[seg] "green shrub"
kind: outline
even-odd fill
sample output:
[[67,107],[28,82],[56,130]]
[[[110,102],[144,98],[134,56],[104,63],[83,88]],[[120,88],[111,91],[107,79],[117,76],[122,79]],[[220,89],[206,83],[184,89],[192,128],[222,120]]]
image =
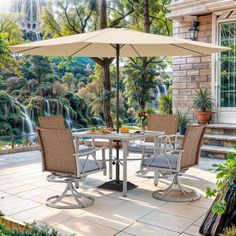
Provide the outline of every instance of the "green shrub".
[[[227,154],[227,159],[222,162],[218,164],[213,164],[212,166],[214,169],[216,173],[216,178],[217,182],[216,183],[216,187],[214,188],[207,187],[205,194],[206,194],[206,197],[213,197],[217,195],[218,194],[223,194],[223,195],[229,190],[232,185],[233,181],[236,177],[236,161],[235,157],[236,153],[236,143],[234,146],[234,152],[231,152]],[[220,201],[217,201],[213,204],[212,211],[214,213],[219,215],[224,214],[227,208],[227,203],[224,199]]]
[[235,236],[236,234],[236,228],[234,225],[233,227],[225,229],[223,234],[220,235],[222,236]]
[[159,110],[161,114],[172,114],[172,95],[173,94],[169,93],[166,95],[162,95],[159,99],[158,101],[159,105],[158,110]]
[[0,224],[0,235],[3,236],[60,236],[60,235],[56,230],[52,229],[51,229],[47,226],[36,226],[36,224],[34,223],[30,225],[26,225],[29,229],[29,230],[22,232],[17,229],[10,229],[6,228],[3,224]]

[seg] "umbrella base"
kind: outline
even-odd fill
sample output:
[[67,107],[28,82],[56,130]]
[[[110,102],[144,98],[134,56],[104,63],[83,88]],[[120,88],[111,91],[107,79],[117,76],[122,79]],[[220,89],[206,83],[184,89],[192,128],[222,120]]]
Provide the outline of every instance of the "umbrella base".
[[[123,190],[123,181],[119,180],[120,181],[113,180],[108,182],[107,182],[97,187],[99,188],[111,190],[122,192]],[[137,187],[138,186],[130,182],[127,182],[127,190],[129,190],[133,189]]]

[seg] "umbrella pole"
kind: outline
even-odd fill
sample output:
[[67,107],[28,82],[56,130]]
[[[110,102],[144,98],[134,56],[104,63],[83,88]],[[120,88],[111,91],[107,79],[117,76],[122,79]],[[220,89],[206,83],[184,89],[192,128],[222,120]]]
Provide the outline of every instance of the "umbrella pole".
[[[118,44],[115,45],[116,53],[116,95],[117,99],[116,100],[116,132],[119,133],[119,90],[120,74],[119,69],[120,51],[120,45]],[[120,181],[120,174],[119,157],[119,141],[116,141],[116,183],[119,183]]]
[[[119,153],[120,141],[118,140],[114,140],[116,143],[116,159],[114,163],[115,163],[116,167],[116,176],[115,180],[112,180],[103,184],[99,186],[97,187],[111,190],[119,191],[123,191],[123,181],[120,180],[120,164]],[[117,44],[111,46],[116,50],[116,98],[117,96],[116,105],[116,133],[119,133],[119,101],[120,77],[119,68],[120,50],[122,46],[123,45]],[[127,182],[127,188],[128,190],[136,188],[137,186],[129,182]]]

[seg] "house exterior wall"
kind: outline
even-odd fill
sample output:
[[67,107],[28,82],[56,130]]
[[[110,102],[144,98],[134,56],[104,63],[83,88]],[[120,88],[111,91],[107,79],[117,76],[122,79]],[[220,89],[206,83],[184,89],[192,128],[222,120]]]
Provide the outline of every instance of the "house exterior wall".
[[[196,89],[202,88],[206,88],[211,90],[211,84],[212,56],[188,56],[184,57],[174,57],[172,62],[173,70],[173,107],[174,111],[178,110],[192,112],[192,99],[195,93]],[[199,27],[198,41],[210,43],[212,42],[212,14],[202,16],[198,17]],[[191,21],[187,22],[187,21],[174,20],[173,25],[173,36],[189,39],[189,29],[191,26]]]

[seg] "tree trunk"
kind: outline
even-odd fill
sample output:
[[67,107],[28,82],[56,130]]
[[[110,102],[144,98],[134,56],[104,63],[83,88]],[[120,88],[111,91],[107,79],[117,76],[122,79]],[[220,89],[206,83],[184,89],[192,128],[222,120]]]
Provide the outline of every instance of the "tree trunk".
[[[101,66],[102,66],[104,74],[103,83],[104,93],[106,94],[106,98],[104,102],[103,110],[105,122],[107,127],[113,127],[113,121],[111,115],[111,95],[110,97],[111,90],[110,71],[110,65],[111,63],[108,58],[103,58],[103,62]],[[106,0],[101,0],[101,23],[100,25],[101,29],[107,28],[107,9]]]
[[104,58],[104,68],[103,66],[104,74],[103,84],[105,95],[106,93],[106,98],[104,102],[104,117],[106,124],[107,127],[113,127],[113,121],[111,115],[111,88],[110,71],[110,63],[108,59],[109,58]]
[[100,28],[102,29],[107,28],[107,7],[106,0],[101,0],[101,17]]
[[[149,10],[149,0],[144,0],[144,32],[149,33],[150,33],[150,25]],[[142,62],[143,67],[146,68],[148,66],[147,63],[147,57],[143,57]],[[145,104],[143,109],[143,107],[141,107],[142,111],[145,107]]]
[[144,0],[144,32],[149,33],[150,31],[150,25],[149,10],[149,0]]

